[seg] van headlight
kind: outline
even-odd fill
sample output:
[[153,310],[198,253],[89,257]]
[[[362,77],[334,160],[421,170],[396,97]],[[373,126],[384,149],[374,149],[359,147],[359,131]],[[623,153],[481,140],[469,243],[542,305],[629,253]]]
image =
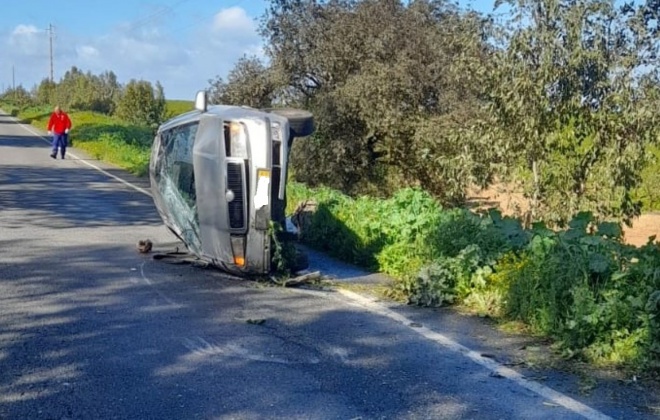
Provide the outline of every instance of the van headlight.
[[241,123],[233,122],[230,125],[230,153],[232,157],[247,159],[248,158],[247,143],[247,138],[246,131]]

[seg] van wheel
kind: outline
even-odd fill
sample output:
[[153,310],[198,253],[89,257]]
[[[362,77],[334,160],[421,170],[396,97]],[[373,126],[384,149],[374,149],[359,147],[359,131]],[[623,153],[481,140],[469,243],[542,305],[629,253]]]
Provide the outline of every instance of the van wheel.
[[269,108],[262,111],[272,113],[279,115],[288,119],[290,127],[293,137],[305,137],[310,135],[315,131],[313,114],[304,110],[288,108]]

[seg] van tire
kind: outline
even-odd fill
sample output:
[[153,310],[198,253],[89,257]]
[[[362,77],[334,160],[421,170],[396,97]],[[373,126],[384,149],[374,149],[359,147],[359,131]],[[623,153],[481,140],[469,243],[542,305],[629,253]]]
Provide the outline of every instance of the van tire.
[[315,130],[313,114],[307,111],[298,109],[288,108],[269,108],[262,111],[275,114],[284,117],[288,119],[292,137],[305,137],[311,135]]

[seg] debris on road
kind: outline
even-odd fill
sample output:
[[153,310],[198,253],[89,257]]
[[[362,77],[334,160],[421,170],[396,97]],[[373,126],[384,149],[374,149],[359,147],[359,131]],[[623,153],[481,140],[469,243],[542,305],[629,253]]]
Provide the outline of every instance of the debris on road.
[[148,253],[152,251],[153,245],[152,241],[148,239],[144,240],[142,240],[138,241],[137,248],[138,252],[143,253]]
[[317,272],[308,273],[297,276],[289,279],[285,279],[281,284],[285,287],[298,287],[305,284],[308,284],[314,281],[323,279],[320,271],[315,271]]

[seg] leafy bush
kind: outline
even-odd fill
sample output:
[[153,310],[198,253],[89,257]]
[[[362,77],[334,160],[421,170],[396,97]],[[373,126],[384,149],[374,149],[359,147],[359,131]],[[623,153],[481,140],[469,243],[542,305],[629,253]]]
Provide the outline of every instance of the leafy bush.
[[426,193],[417,189],[402,189],[393,198],[385,200],[363,197],[353,199],[328,189],[315,190],[293,183],[289,189],[290,212],[299,201],[314,199],[318,209],[302,233],[304,241],[341,259],[389,274],[395,278],[391,293],[417,305],[438,306],[459,302],[490,316],[523,321],[535,331],[555,339],[558,348],[568,357],[581,357],[604,364],[660,367],[660,245],[651,241],[644,247],[638,248],[623,244],[621,227],[617,223],[599,222],[589,213],[580,213],[571,220],[566,230],[551,231],[541,223],[524,230],[519,220],[502,216],[496,210],[480,216],[463,209],[444,209]]
[[154,129],[166,119],[166,102],[163,89],[159,82],[155,87],[148,81],[143,81],[131,80],[125,87],[117,103],[116,116],[122,120],[133,125],[148,127]]
[[660,289],[660,246],[650,243],[641,249],[622,244],[619,227],[608,223],[598,225],[594,232],[587,231],[595,223],[589,214],[579,214],[571,223],[571,229],[544,237],[535,236],[528,247],[516,258],[500,261],[495,267],[494,277],[507,292],[504,311],[509,318],[523,320],[535,330],[556,338],[559,346],[567,356],[581,355],[601,363],[628,364],[643,361],[653,364],[658,363],[658,325],[652,325],[655,307],[651,298],[655,290]]
[[[427,194],[417,189],[403,189],[388,201],[365,197],[354,199],[328,189],[321,189],[314,197],[319,203],[318,209],[311,218],[312,228],[303,232],[303,240],[330,254],[349,262],[372,269],[378,269],[392,275],[403,276],[416,272],[431,255],[432,249],[426,245],[430,239],[428,235],[436,223],[435,219],[440,213],[441,207]],[[288,188],[288,203],[296,203],[312,197],[312,191],[301,185],[293,183]]]

